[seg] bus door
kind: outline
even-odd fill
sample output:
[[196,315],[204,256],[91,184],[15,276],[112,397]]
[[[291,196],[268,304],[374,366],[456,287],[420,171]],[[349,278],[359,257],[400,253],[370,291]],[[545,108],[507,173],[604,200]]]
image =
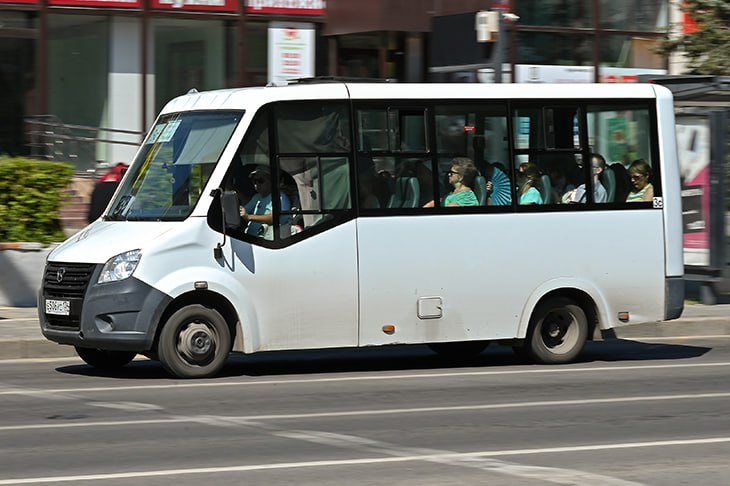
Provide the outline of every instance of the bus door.
[[[351,171],[350,120],[347,102],[327,101],[280,102],[261,110],[254,120],[231,166],[227,179],[236,190],[250,220],[235,236],[250,244],[252,255],[243,281],[252,302],[246,306],[254,309],[257,329],[252,332],[258,341],[257,350],[357,346],[357,259]],[[272,224],[261,224],[264,215],[269,215]]]

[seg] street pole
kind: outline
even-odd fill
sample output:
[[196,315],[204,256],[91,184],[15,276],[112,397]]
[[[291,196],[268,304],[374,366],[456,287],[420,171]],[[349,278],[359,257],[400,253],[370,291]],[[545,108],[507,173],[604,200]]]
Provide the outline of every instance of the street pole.
[[505,11],[501,8],[497,8],[498,16],[498,26],[497,37],[492,58],[493,59],[494,79],[495,83],[503,83],[503,75],[502,70],[504,59],[503,51],[504,41],[504,18],[503,13]]

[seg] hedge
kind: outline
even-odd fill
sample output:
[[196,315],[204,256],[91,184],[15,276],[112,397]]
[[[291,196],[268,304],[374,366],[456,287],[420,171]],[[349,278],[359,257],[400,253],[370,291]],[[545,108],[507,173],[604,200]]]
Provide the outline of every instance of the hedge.
[[71,181],[74,170],[72,164],[23,158],[0,158],[0,242],[37,242],[46,243],[63,241],[65,237],[59,219],[60,208],[65,196],[64,190]]

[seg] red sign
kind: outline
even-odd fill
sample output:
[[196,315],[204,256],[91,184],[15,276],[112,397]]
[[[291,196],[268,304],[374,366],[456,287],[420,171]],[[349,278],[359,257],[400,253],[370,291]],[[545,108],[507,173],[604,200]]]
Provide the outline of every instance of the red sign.
[[130,8],[141,8],[141,0],[49,0],[47,4],[52,5],[75,6],[89,7],[91,6],[96,7]]
[[246,13],[255,14],[273,14],[296,15],[325,15],[326,11],[326,4],[325,0],[246,0],[246,5],[245,9]]
[[174,10],[185,11],[206,11],[229,12],[237,12],[239,0],[151,0],[150,5],[152,9]]

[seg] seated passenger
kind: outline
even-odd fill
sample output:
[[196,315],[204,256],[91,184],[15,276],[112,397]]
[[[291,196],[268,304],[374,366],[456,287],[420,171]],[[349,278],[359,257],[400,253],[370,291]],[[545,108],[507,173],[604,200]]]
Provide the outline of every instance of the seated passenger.
[[[595,153],[591,155],[593,194],[595,203],[606,203],[608,198],[607,192],[600,180],[601,176],[606,169],[606,165],[605,158],[599,154]],[[563,197],[563,202],[570,203],[585,203],[587,198],[585,184],[581,184],[575,189],[566,193]]]
[[628,171],[632,187],[630,192],[626,199],[626,202],[633,202],[652,201],[654,195],[653,186],[650,181],[651,175],[651,166],[643,159],[637,159],[629,167]]
[[[452,160],[451,167],[447,173],[449,184],[453,185],[453,189],[444,199],[442,205],[446,207],[477,206],[478,202],[476,195],[472,189],[474,181],[478,174],[476,167],[471,159],[462,157],[457,157]],[[424,207],[434,207],[434,201],[432,200],[424,205]]]
[[541,182],[540,184],[541,175],[537,166],[533,163],[525,163],[520,165],[519,169],[521,174],[520,182],[518,188],[519,204],[524,205],[543,204],[543,201],[541,193]]
[[[240,212],[245,224],[245,233],[251,235],[264,237],[266,239],[273,239],[273,217],[272,213],[273,209],[271,193],[272,189],[271,174],[268,166],[260,165],[248,175],[253,181],[256,192],[245,206],[241,207]],[[281,191],[280,203],[281,202],[281,211],[291,211],[291,205],[287,196]]]

